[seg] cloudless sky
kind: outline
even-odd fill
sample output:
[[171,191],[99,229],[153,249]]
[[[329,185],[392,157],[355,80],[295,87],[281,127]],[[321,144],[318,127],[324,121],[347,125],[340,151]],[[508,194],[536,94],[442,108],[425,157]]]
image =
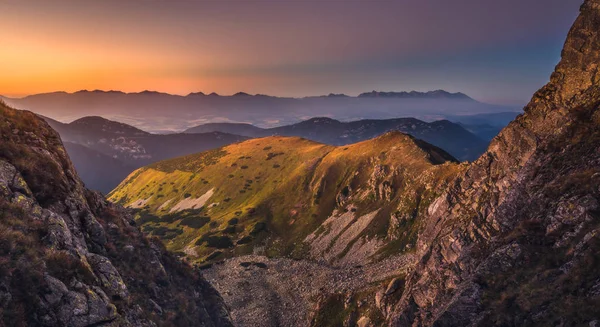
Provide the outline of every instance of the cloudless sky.
[[201,91],[231,94],[239,91],[285,96],[301,96],[334,93],[356,94],[372,90],[390,91],[443,89],[463,92],[479,100],[499,104],[525,104],[533,92],[545,83],[558,60],[565,37],[578,12],[582,0],[313,0],[115,1],[10,0],[0,2],[0,95],[16,96],[62,90],[71,92],[83,89],[119,90],[133,92],[147,89],[179,94]]

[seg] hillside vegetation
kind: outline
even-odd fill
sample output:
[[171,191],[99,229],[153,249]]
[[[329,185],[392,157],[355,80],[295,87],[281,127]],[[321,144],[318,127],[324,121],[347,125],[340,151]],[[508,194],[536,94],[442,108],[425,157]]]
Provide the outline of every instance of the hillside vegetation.
[[[270,137],[251,140],[210,151],[160,162],[135,171],[109,195],[111,200],[135,209],[144,231],[163,239],[169,249],[197,262],[212,261],[230,256],[261,252],[271,256],[316,257],[331,261],[350,262],[383,255],[411,248],[411,235],[416,235],[417,228],[412,218],[436,196],[440,186],[448,181],[461,167],[452,157],[442,150],[398,132],[392,132],[371,140],[341,147],[329,146],[294,137]],[[363,247],[359,259],[347,255],[352,246]]]

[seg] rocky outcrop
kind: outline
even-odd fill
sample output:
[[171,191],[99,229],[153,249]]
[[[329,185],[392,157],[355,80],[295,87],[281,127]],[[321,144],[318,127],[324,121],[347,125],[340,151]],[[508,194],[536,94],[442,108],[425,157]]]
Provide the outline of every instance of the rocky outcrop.
[[419,234],[417,244],[417,262],[411,274],[407,277],[403,295],[387,318],[391,326],[587,325],[600,317],[600,299],[594,289],[600,279],[600,237],[600,73],[600,0],[586,0],[581,9],[581,14],[570,31],[559,63],[548,84],[535,94],[524,112],[493,140],[487,152],[456,178],[452,186],[429,207],[428,214],[422,217],[425,226]]
[[77,176],[57,134],[41,119],[29,112],[13,110],[0,103],[0,325],[13,326],[225,326],[231,325],[227,311],[220,296],[202,277],[199,273],[167,253],[161,244],[143,236],[132,218],[121,208],[108,202],[99,194],[86,190]]

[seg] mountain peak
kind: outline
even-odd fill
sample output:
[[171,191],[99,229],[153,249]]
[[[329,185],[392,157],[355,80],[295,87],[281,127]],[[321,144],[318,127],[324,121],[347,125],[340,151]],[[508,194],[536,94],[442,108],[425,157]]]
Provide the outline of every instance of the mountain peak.
[[319,124],[323,125],[332,124],[336,124],[341,123],[341,122],[335,119],[328,117],[313,117],[315,118],[311,118],[300,123],[301,124]]
[[326,96],[326,97],[331,98],[348,98],[349,96],[345,94],[341,93],[337,94],[333,93],[331,93]]
[[105,132],[127,133],[130,134],[145,135],[149,134],[149,133],[127,124],[115,121],[110,120],[100,116],[88,116],[77,119],[67,125],[73,126],[77,126],[81,128],[94,129],[100,129]]
[[534,98],[549,100],[554,102],[558,105],[572,105],[571,100],[578,97],[581,102],[581,95],[586,92],[593,91],[589,88],[598,89],[600,82],[598,61],[600,63],[600,35],[599,31],[600,5],[600,0],[586,0],[581,7],[581,13],[570,30],[561,55],[561,60],[552,74],[548,85],[537,92]]
[[243,92],[238,92],[234,94],[233,97],[250,97],[251,95],[247,93]]
[[72,124],[88,124],[109,123],[117,123],[100,116],[86,116],[75,120],[70,123]]
[[397,92],[390,92],[372,91],[367,93],[363,93],[358,96],[360,98],[404,98],[408,99],[412,98],[417,99],[441,99],[464,100],[469,100],[474,101],[472,98],[463,93],[458,92],[456,93],[451,93],[444,90],[434,90],[436,91],[421,92],[415,91],[405,92],[407,91]]

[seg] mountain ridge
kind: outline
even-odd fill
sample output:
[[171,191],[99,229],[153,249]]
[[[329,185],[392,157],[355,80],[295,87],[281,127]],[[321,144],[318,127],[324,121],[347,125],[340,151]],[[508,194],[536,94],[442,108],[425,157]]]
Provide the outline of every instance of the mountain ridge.
[[[359,213],[375,212],[375,203],[396,203],[402,200],[402,191],[394,192],[390,187],[411,181],[417,185],[444,183],[452,171],[459,168],[457,161],[445,151],[403,133],[395,131],[386,133],[378,137],[351,145],[334,147],[297,137],[275,136],[253,139],[208,152],[162,161],[135,171],[109,195],[110,200],[138,210],[138,216],[146,231],[161,236],[171,250],[186,253],[186,257],[198,263],[210,262],[217,258],[224,258],[265,245],[267,252],[285,254],[306,258],[308,249],[302,245],[304,238],[328,217],[356,201]],[[408,191],[422,194],[435,192],[430,186],[420,189],[416,186]],[[352,198],[347,193],[360,191],[366,195]],[[383,176],[390,176],[395,182],[382,183]],[[374,189],[378,195],[373,198],[365,196]],[[383,226],[388,225],[386,216],[380,216]],[[370,249],[364,256],[375,255],[376,249]],[[210,243],[218,240],[225,242],[227,246]],[[332,253],[328,260],[336,260]],[[398,172],[392,167],[402,167]],[[349,262],[358,260],[346,258]]]
[[[430,208],[429,218],[433,223],[419,238],[417,266],[408,278],[401,299],[396,303],[391,303],[389,321],[392,326],[417,325],[462,325],[474,321],[479,325],[494,324],[592,324],[598,316],[596,295],[585,292],[597,282],[596,262],[589,259],[598,254],[599,189],[592,187],[598,180],[598,146],[600,142],[600,81],[597,76],[600,53],[600,0],[587,0],[581,7],[581,12],[568,34],[560,61],[551,76],[550,82],[534,94],[524,113],[506,127],[492,142],[487,152],[460,175],[453,187]],[[543,270],[544,276],[536,275]],[[500,272],[493,269],[500,266]]]
[[201,125],[185,130],[184,133],[219,131],[251,137],[263,137],[272,135],[291,136],[299,136],[319,142],[334,145],[347,145],[376,137],[389,131],[397,130],[410,134],[427,142],[445,149],[460,160],[473,160],[479,157],[485,150],[487,143],[457,124],[446,120],[442,120],[429,123],[413,118],[399,118],[382,120],[368,119],[346,122],[327,117],[314,117],[294,124],[270,128],[262,128],[249,124],[227,123],[213,123]]
[[129,95],[149,95],[156,94],[177,97],[209,96],[230,97],[234,97],[247,96],[252,97],[256,96],[263,97],[287,99],[298,99],[318,97],[332,98],[341,97],[355,98],[362,97],[395,97],[400,98],[404,97],[419,98],[447,98],[461,100],[475,100],[469,96],[461,92],[452,93],[441,89],[429,91],[389,91],[391,92],[377,91],[365,92],[352,96],[341,93],[340,94],[332,93],[324,95],[311,95],[296,97],[291,97],[268,95],[258,93],[252,94],[240,91],[229,95],[221,95],[214,92],[207,94],[201,91],[191,92],[186,95],[182,95],[152,90],[147,90],[136,92],[125,92],[117,90],[90,90],[85,89],[73,92],[59,91],[47,92],[27,95],[20,98],[14,97],[0,96],[7,99],[22,99],[30,97],[49,95],[64,95],[87,94],[106,94]]

